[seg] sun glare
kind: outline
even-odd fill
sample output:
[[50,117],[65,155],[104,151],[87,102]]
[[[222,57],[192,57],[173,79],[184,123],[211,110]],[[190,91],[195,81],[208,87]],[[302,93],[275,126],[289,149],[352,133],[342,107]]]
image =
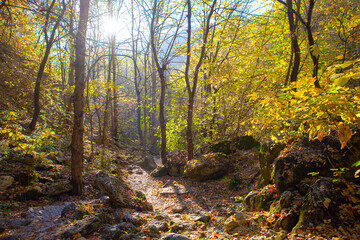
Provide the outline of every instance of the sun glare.
[[118,19],[110,17],[104,17],[102,20],[101,26],[101,30],[103,34],[104,37],[108,37],[115,36],[116,38],[120,38],[126,35],[127,29],[126,30],[126,25]]

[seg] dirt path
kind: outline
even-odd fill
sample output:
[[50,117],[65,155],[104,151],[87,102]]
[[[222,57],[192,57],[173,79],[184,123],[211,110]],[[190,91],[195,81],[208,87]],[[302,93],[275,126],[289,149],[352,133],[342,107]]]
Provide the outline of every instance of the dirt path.
[[[156,178],[151,177],[148,172],[145,171],[137,165],[129,165],[127,169],[129,175],[125,178],[133,189],[141,191],[145,194],[148,201],[153,205],[154,211],[169,213],[180,213],[193,214],[210,213],[217,215],[226,215],[235,209],[233,197],[238,196],[239,192],[228,190],[228,183],[220,179],[206,182],[194,182],[186,178],[180,177],[173,177],[169,176]],[[159,164],[159,160],[157,159],[157,164]]]

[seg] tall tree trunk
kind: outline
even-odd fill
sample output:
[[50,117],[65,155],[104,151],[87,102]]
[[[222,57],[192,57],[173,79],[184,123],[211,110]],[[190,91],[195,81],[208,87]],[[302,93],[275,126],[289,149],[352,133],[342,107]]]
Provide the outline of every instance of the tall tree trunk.
[[295,23],[293,9],[292,4],[292,0],[286,0],[287,9],[288,21],[290,30],[291,44],[292,51],[294,54],[293,65],[290,76],[290,82],[296,82],[299,70],[300,64],[300,48],[298,42],[296,29],[296,25]]
[[75,64],[75,79],[74,102],[74,122],[72,139],[71,146],[71,174],[72,178],[71,182],[72,186],[72,193],[75,195],[81,195],[83,191],[83,179],[82,175],[83,165],[83,158],[84,148],[83,144],[84,126],[84,99],[85,77],[85,63],[86,41],[86,36],[87,26],[89,11],[89,0],[80,0],[80,17],[78,30],[76,35],[75,48],[76,55]]
[[103,131],[102,138],[103,136],[102,143],[103,145],[107,145],[108,135],[108,119],[110,102],[111,94],[111,88],[110,88],[112,68],[113,61],[115,49],[115,38],[114,36],[111,40],[111,45],[109,51],[109,65],[107,77],[107,90],[105,102],[104,117],[103,127]]
[[112,136],[115,139],[119,138],[118,137],[118,117],[117,100],[116,82],[116,58],[114,55],[113,62],[113,87],[114,85],[113,94],[113,119]]
[[187,129],[186,134],[187,146],[188,160],[193,159],[194,155],[193,117],[194,111],[194,105],[199,72],[203,60],[205,55],[206,46],[208,38],[210,27],[210,21],[213,14],[214,13],[217,0],[213,1],[211,8],[205,20],[205,26],[202,45],[201,47],[201,51],[198,62],[195,68],[192,79],[192,87],[189,79],[189,71],[191,56],[191,10],[192,12],[191,5],[191,1],[187,0],[188,14],[187,16],[188,20],[188,25],[187,34],[188,32],[187,41],[187,54],[185,70],[185,75],[186,87],[188,94],[188,101],[187,124]]
[[55,4],[56,0],[53,0],[47,11],[46,17],[47,21],[44,27],[45,37],[46,43],[46,47],[44,55],[39,67],[39,69],[37,75],[35,86],[34,97],[34,108],[33,117],[31,123],[29,124],[29,128],[32,132],[33,131],[35,130],[39,115],[40,115],[40,99],[41,83],[43,74],[45,70],[46,65],[55,39],[56,32],[60,24],[61,19],[65,12],[66,8],[65,2],[63,0],[62,4],[62,8],[61,12],[56,21],[51,33],[50,38],[49,37],[47,31],[47,22],[49,21],[50,13]]
[[165,69],[163,66],[159,71],[160,82],[161,88],[160,96],[159,111],[159,118],[161,133],[161,154],[162,164],[165,165],[167,164],[167,151],[166,134],[166,130],[165,111],[165,100],[166,86],[166,82]]
[[306,23],[305,27],[307,32],[308,44],[309,42],[310,55],[313,62],[313,70],[312,77],[315,78],[315,82],[314,83],[315,87],[320,88],[320,84],[318,78],[319,59],[319,55],[318,54],[315,50],[316,47],[312,32],[311,26],[312,14],[315,3],[315,0],[309,0],[309,6],[308,10]]

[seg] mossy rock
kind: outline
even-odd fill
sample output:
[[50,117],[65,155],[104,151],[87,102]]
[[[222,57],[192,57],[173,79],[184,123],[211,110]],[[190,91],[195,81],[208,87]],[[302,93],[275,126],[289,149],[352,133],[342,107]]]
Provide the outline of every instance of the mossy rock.
[[273,202],[275,201],[277,197],[276,190],[273,185],[269,185],[258,191],[251,191],[245,198],[245,203],[249,211],[261,211],[263,210],[268,211]]
[[301,210],[299,220],[295,228],[304,228],[312,226],[316,226],[324,223],[324,221],[330,220],[331,224],[335,226],[340,223],[340,206],[343,204],[351,204],[350,200],[342,194],[347,187],[345,184],[332,178],[321,177],[313,184],[311,186],[308,193],[305,197],[305,201]]
[[257,141],[251,136],[240,136],[230,140],[226,140],[218,142],[214,144],[209,147],[210,151],[214,153],[219,152],[223,153],[227,155],[233,153],[237,150],[249,150],[253,148],[260,148],[260,143]]
[[224,154],[220,153],[211,153],[199,157],[188,162],[187,166],[185,168],[185,172],[186,176],[187,176],[193,180],[200,181],[204,181],[218,179],[224,176],[229,170],[229,165],[230,161]]

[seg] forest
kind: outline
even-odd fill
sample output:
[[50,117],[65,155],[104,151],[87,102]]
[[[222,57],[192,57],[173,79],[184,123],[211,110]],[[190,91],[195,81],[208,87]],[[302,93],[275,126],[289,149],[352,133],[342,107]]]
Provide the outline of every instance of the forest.
[[172,240],[207,239],[360,239],[360,3],[356,0],[147,0],[0,0],[0,240],[31,239],[164,239]]

